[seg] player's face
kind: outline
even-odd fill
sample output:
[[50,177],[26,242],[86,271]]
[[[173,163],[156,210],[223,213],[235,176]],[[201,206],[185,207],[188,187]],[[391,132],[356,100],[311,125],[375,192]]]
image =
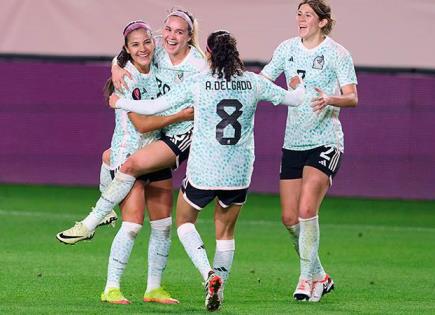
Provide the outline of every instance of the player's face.
[[162,32],[163,41],[163,45],[168,54],[174,56],[187,53],[189,47],[188,43],[191,38],[188,29],[188,23],[183,19],[177,16],[170,16],[166,21],[164,28]]
[[143,29],[139,29],[131,32],[128,36],[127,41],[127,45],[126,50],[131,56],[133,63],[140,72],[147,73],[149,72],[151,62],[153,57],[155,46],[153,38],[152,39],[151,34]]
[[299,36],[303,39],[309,39],[314,37],[320,35],[321,31],[321,27],[324,23],[324,21],[321,22],[318,16],[312,8],[307,4],[303,4],[298,10],[296,19],[297,23]]

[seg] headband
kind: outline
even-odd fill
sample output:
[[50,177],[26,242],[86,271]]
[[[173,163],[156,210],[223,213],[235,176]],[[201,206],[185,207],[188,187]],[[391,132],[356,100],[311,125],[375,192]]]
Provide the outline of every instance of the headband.
[[190,30],[193,30],[193,22],[191,18],[184,12],[179,10],[177,10],[172,12],[166,17],[165,21],[171,16],[176,16],[181,18],[187,22],[190,28]]
[[142,21],[138,20],[139,21],[133,21],[128,24],[127,25],[124,29],[123,32],[123,36],[126,37],[129,33],[133,31],[141,28],[151,32],[151,29],[149,25]]

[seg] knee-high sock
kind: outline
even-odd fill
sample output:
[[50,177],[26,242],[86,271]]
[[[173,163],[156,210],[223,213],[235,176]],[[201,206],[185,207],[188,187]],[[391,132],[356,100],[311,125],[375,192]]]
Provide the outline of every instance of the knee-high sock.
[[128,222],[123,222],[121,226],[112,243],[109,259],[108,268],[107,280],[105,289],[106,293],[109,288],[120,288],[120,281],[123,273],[127,264],[137,235],[142,227],[142,225],[134,223]]
[[213,263],[213,269],[217,275],[218,275],[222,278],[225,283],[229,276],[233,260],[235,249],[235,240],[233,239],[231,240],[216,240],[216,250]]
[[[285,227],[287,228],[291,237],[292,242],[298,256],[300,256],[299,251],[299,242],[300,226],[298,222],[297,224],[290,226]],[[319,255],[317,254],[314,262],[313,269],[313,279],[315,280],[319,280],[324,279],[324,278],[326,274],[320,261]]]
[[162,274],[166,267],[171,243],[171,238],[170,234],[172,222],[172,218],[170,217],[158,220],[150,221],[151,231],[148,248],[148,268],[147,287],[146,292],[150,292],[154,289],[161,287]]
[[102,194],[93,210],[89,214],[82,222],[86,226],[89,231],[93,231],[98,225],[105,216],[110,213],[111,210],[125,198],[133,186],[136,179],[132,176],[123,173],[118,171],[115,176],[113,180]]
[[110,172],[110,166],[103,162],[100,169],[100,178],[99,189],[102,194],[106,189],[111,182],[112,180]]
[[208,259],[204,244],[199,234],[196,229],[194,224],[189,223],[185,223],[178,227],[177,232],[179,238],[192,262],[201,274],[205,282],[208,277],[208,273],[212,270]]
[[318,254],[319,240],[319,231],[318,216],[306,219],[299,218],[300,226],[299,246],[300,260],[300,278],[312,280],[313,274],[314,263]]
[[298,256],[300,256],[299,251],[299,242],[300,228],[300,224],[298,223],[290,226],[286,226],[291,238],[291,241],[296,252]]

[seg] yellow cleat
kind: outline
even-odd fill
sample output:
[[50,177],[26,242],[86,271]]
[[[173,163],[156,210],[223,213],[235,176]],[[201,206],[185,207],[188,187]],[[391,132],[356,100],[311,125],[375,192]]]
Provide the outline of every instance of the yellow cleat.
[[163,304],[179,304],[179,301],[171,297],[169,293],[164,289],[160,287],[144,294],[144,298],[143,301],[146,302],[153,302]]
[[103,292],[101,295],[101,301],[103,302],[107,302],[113,304],[130,304],[130,301],[124,297],[119,288],[110,288],[107,293]]

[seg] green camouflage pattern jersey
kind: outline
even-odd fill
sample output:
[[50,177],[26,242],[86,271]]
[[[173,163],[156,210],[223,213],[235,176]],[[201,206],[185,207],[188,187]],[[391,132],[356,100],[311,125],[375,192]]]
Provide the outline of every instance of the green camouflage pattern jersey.
[[[111,148],[110,163],[111,169],[117,169],[128,157],[139,149],[148,144],[159,139],[160,131],[158,130],[142,134],[137,131],[128,116],[128,112],[116,108],[115,113],[115,127],[111,143]],[[128,90],[116,91],[117,95],[123,98],[131,100],[150,99],[156,98],[159,92],[158,86],[156,81],[155,74],[157,69],[152,64],[149,74],[141,74],[129,60],[124,68],[132,74],[132,80],[127,77],[123,78],[128,86]]]
[[162,98],[178,111],[184,107],[194,104],[194,127],[186,174],[189,181],[194,187],[201,189],[233,190],[247,188],[250,184],[254,160],[254,139],[253,134],[255,110],[258,102],[262,100],[269,101],[276,105],[283,101],[288,92],[263,77],[248,71],[242,75],[234,77],[231,81],[218,79],[209,72],[194,76],[183,84],[178,85]]
[[[173,87],[184,81],[193,75],[195,75],[207,69],[207,64],[203,56],[195,47],[191,46],[188,54],[183,61],[177,65],[173,65],[165,49],[160,44],[156,48],[154,58],[154,63],[159,67],[159,72],[156,76],[160,91],[163,95],[170,91]],[[189,131],[193,125],[193,121],[185,121],[173,124],[161,129],[167,136],[171,136],[183,134]],[[175,109],[170,109],[158,115],[166,116],[171,115],[176,113]]]
[[283,71],[288,82],[292,76],[298,75],[305,81],[306,95],[303,105],[295,108],[289,106],[283,148],[291,150],[307,150],[321,146],[333,146],[344,152],[344,139],[339,117],[340,107],[327,106],[318,113],[313,112],[311,106],[311,99],[319,95],[314,88],[318,87],[328,95],[340,95],[340,87],[351,84],[358,84],[351,55],[346,49],[328,37],[318,46],[312,49],[308,49],[303,46],[300,37],[295,37],[281,43],[274,52],[272,59],[264,68],[261,73],[269,79],[275,80]]

